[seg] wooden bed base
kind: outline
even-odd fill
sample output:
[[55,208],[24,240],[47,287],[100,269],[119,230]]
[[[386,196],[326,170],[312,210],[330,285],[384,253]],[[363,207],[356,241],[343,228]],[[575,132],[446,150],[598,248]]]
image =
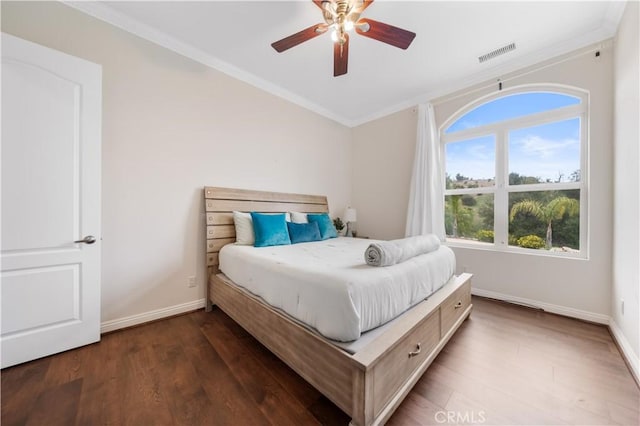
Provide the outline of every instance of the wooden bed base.
[[[217,252],[224,245],[215,240],[225,239],[228,244],[236,240],[232,226],[221,233],[213,227],[228,226],[229,213],[234,210],[272,212],[295,211],[328,211],[325,197],[205,187],[205,203],[207,210],[207,241],[209,273],[207,296],[208,310],[211,303],[215,304],[295,371],[333,402],[352,418],[351,424],[355,426],[384,424],[472,310],[470,292],[471,274],[462,274],[449,281],[443,288],[396,319],[378,336],[355,354],[349,354],[326,339],[297,323],[285,315],[234,284],[217,269]],[[211,247],[217,247],[216,251],[209,251]]]

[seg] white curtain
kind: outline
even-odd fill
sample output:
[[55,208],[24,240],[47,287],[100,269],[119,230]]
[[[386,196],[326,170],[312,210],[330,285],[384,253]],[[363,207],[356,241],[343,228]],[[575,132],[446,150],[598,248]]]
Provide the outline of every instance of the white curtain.
[[413,170],[412,176],[405,234],[407,237],[433,233],[443,241],[445,240],[443,178],[444,168],[438,135],[436,128],[433,106],[429,103],[418,105],[417,137]]

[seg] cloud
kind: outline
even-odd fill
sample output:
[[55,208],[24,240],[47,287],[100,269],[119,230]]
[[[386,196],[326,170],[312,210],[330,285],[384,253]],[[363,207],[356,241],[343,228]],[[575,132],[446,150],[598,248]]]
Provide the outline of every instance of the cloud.
[[477,139],[451,143],[446,146],[446,162],[447,172],[450,176],[454,176],[458,173],[473,179],[493,178],[495,175],[495,143],[493,137],[483,137]]
[[556,157],[560,154],[567,154],[576,149],[578,149],[579,154],[580,141],[577,139],[568,138],[562,139],[549,139],[534,135],[528,135],[514,141],[509,149],[513,152],[516,147],[514,154],[518,152],[518,150],[529,157],[537,157],[541,159],[547,159]]
[[[509,145],[509,171],[518,173],[525,176],[534,176],[546,180],[556,181],[562,173],[565,182],[573,171],[580,169],[580,143],[579,138],[566,137],[562,138],[547,138],[537,135],[526,134],[520,137],[512,139]],[[447,144],[446,153],[447,172],[451,177],[459,173],[474,179],[494,178],[495,174],[495,145],[493,138],[487,139],[482,138]]]

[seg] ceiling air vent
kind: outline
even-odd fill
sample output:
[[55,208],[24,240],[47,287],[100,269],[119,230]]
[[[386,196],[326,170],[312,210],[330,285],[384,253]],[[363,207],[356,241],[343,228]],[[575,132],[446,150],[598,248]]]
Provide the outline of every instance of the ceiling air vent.
[[504,54],[513,50],[516,48],[515,43],[510,44],[502,47],[483,55],[478,58],[480,63],[482,63],[498,56]]

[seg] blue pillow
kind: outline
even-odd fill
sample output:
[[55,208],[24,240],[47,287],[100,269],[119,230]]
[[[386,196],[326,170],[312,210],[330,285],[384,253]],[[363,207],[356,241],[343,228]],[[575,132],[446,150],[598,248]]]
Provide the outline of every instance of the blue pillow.
[[337,232],[332,222],[332,221],[327,213],[323,213],[321,214],[308,214],[307,216],[309,223],[317,223],[319,228],[322,240],[324,240],[337,237]]
[[291,242],[293,244],[305,242],[317,241],[321,240],[321,236],[319,228],[317,223],[294,223],[288,222],[287,225]]
[[264,214],[253,212],[251,212],[255,237],[254,247],[263,247],[279,245],[290,245],[291,243],[285,218],[285,214]]

